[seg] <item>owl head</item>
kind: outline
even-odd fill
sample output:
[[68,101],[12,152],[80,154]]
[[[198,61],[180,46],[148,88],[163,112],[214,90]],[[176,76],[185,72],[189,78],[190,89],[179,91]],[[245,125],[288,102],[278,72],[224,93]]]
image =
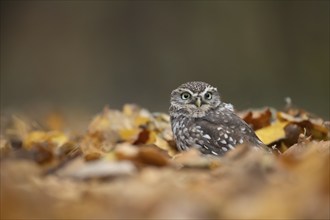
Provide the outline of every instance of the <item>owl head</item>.
[[181,85],[176,89],[172,91],[170,103],[171,103],[170,112],[171,115],[178,114],[184,114],[191,117],[203,117],[209,110],[217,108],[221,103],[219,94],[216,88],[204,82],[196,81],[194,82],[189,82]]

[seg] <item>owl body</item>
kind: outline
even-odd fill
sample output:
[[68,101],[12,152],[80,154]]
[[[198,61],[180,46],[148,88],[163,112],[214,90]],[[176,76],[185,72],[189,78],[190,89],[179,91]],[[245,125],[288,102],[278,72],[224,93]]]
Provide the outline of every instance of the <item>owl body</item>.
[[260,149],[265,147],[255,134],[253,130],[238,116],[234,113],[232,105],[220,101],[220,97],[216,88],[204,82],[190,82],[182,85],[171,92],[171,100],[170,113],[172,129],[176,143],[178,149],[182,151],[192,147],[196,148],[204,154],[223,155],[227,152],[233,149],[239,144],[248,143],[256,149]]

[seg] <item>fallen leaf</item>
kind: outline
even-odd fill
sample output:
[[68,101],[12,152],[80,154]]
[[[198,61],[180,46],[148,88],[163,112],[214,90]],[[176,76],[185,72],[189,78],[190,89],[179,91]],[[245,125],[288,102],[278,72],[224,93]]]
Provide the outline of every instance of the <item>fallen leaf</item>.
[[114,151],[116,158],[118,158],[120,160],[133,160],[137,157],[139,149],[138,148],[138,147],[128,143],[122,143],[117,145]]
[[209,168],[213,167],[215,166],[213,165],[218,163],[218,158],[212,156],[208,156],[202,155],[201,154],[197,149],[193,148],[175,155],[173,159],[173,160],[177,166],[181,167],[192,168]]
[[138,135],[137,139],[135,140],[133,144],[135,145],[146,144],[149,139],[150,135],[150,131],[149,131],[146,129],[142,129]]
[[244,121],[250,125],[254,130],[257,130],[270,125],[272,117],[272,114],[269,108],[266,109],[262,111],[249,111],[246,115],[242,117]]
[[286,137],[284,129],[288,122],[284,122],[276,121],[274,123],[269,126],[268,126],[256,131],[256,134],[263,143],[267,145],[270,145],[275,142],[283,139]]
[[122,141],[133,142],[139,138],[139,135],[142,131],[138,128],[133,128],[131,129],[127,129],[119,130],[119,134],[120,138]]
[[168,159],[170,159],[168,157],[163,150],[160,149],[153,145],[149,146],[141,146],[139,149],[136,159],[144,164],[152,165],[157,166],[165,166],[169,163]]
[[55,147],[62,145],[68,141],[69,139],[65,134],[59,131],[51,131],[47,132],[43,131],[33,131],[29,133],[28,133],[24,139],[23,142],[23,147],[25,147],[27,149],[31,149],[35,144],[44,143],[46,142]]
[[101,158],[101,154],[98,152],[92,152],[84,155],[84,159],[87,161],[92,161],[97,160]]
[[100,160],[92,161],[85,163],[80,160],[76,160],[70,164],[64,169],[57,174],[64,177],[69,177],[82,180],[95,179],[103,179],[111,177],[123,176],[135,174],[136,170],[135,166],[129,161],[117,161]]

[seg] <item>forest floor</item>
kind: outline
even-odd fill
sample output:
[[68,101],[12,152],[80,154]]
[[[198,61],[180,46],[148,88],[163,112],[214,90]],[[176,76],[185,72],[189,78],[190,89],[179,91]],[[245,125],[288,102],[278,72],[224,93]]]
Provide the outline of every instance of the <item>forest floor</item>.
[[256,151],[250,146],[242,144],[222,157],[200,155],[196,150],[177,152],[173,139],[168,115],[164,113],[152,113],[135,105],[127,104],[120,110],[110,109],[106,107],[90,121],[88,127],[81,128],[79,132],[67,126],[64,115],[52,112],[43,120],[38,121],[22,115],[1,115],[1,131],[0,142],[1,158],[0,162],[1,200],[1,219],[147,219],[242,219],[329,219],[330,195],[329,171],[330,147],[330,123],[301,109],[290,107],[280,110],[269,108],[257,110],[249,110],[237,113],[254,129],[261,140],[270,147],[273,153]]

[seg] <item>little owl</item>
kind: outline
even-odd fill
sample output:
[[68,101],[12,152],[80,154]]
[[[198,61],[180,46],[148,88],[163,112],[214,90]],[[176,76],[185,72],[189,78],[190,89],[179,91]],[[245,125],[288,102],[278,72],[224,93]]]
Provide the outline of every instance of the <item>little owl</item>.
[[228,151],[232,149],[237,145],[247,143],[256,149],[267,148],[259,139],[249,125],[233,112],[233,105],[225,103],[220,100],[220,96],[216,88],[204,82],[187,82],[171,92],[170,108],[169,110],[172,129],[178,150],[182,151],[194,146],[203,154],[223,155]]

